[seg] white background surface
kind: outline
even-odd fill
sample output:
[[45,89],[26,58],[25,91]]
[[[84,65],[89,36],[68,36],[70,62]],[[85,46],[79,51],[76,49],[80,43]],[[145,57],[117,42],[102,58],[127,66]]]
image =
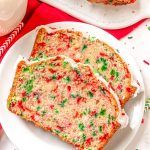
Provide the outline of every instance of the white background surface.
[[[148,30],[148,26],[150,26],[150,20],[149,20],[142,24],[142,25],[129,35],[120,41],[125,44],[125,47],[128,47],[129,51],[129,53],[131,53],[136,60],[140,67],[142,71],[142,74],[144,78],[144,81],[146,89],[147,98],[150,97],[150,65],[146,65],[143,61],[144,60],[148,60],[146,61],[150,62],[150,31]],[[149,112],[145,114],[144,119],[145,119],[144,124],[142,124],[140,129],[134,141],[132,142],[133,146],[132,150],[137,150],[135,149],[142,150],[149,150],[150,148],[150,112]],[[10,143],[4,134],[2,135],[0,142],[0,150],[14,150],[14,146]],[[132,39],[128,39],[128,37],[132,37],[130,36],[134,37]]]

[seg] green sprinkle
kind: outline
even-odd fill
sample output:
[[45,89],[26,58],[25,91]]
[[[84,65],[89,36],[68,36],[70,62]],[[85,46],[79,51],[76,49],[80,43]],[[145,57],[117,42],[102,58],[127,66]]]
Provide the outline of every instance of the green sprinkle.
[[80,123],[78,126],[78,127],[80,131],[84,131],[84,127],[85,128],[83,123]]
[[64,99],[59,105],[62,107],[64,107],[66,102],[68,101],[68,99]]
[[57,135],[58,133],[59,135],[60,131],[55,129],[54,131]]
[[56,75],[54,75],[50,78],[53,80],[56,80],[57,79]]
[[101,87],[98,89],[102,92],[101,93],[105,95],[106,93],[105,89]]
[[72,94],[71,93],[71,97],[75,99],[78,95]]
[[22,100],[22,102],[26,102],[27,101],[26,97],[23,97]]
[[84,44],[82,48],[82,52],[86,50],[84,49],[87,49],[87,45]]
[[86,108],[84,112],[82,113],[85,115],[89,114],[90,113],[90,109]]
[[87,58],[84,63],[85,64],[89,64],[90,62],[91,61]]
[[23,69],[23,72],[29,72],[30,71],[29,67],[27,67]]
[[71,80],[72,79],[68,76],[65,78],[62,79],[66,81],[66,83],[69,83]]
[[37,106],[36,110],[38,111],[42,108],[40,106]]
[[121,52],[117,49],[115,50],[119,53]]
[[46,111],[43,110],[41,116],[44,117],[46,115]]
[[150,25],[148,28],[149,32],[150,30]]
[[99,126],[99,132],[102,133],[102,126]]
[[94,69],[93,68],[93,73],[96,74],[98,73],[99,74],[98,70]]
[[112,69],[110,73],[111,76],[115,76],[115,72],[116,73],[114,69]]
[[106,71],[107,70],[107,66],[105,65],[104,64],[101,68],[102,71]]
[[49,66],[54,67],[55,65],[56,64],[50,63]]
[[30,94],[32,92],[33,86],[33,80],[28,80],[25,85],[24,87],[27,93]]
[[55,113],[58,114],[59,114],[59,110],[57,109],[55,109]]
[[102,108],[100,112],[101,117],[102,116],[105,116],[106,114],[106,109],[104,109]]
[[56,97],[55,95],[50,95],[49,97],[53,99],[57,98]]
[[94,124],[93,120],[92,119],[90,122],[90,126],[92,126],[93,128]]
[[111,115],[109,113],[108,118],[108,124],[110,124],[111,120]]
[[101,71],[103,71],[107,70],[108,66],[107,60],[105,58],[101,57],[100,58],[96,60],[97,65],[98,64],[102,64],[101,63],[103,64],[101,68]]
[[95,118],[99,117],[98,116],[98,113],[95,113]]
[[65,61],[64,60],[63,64],[64,69],[69,63]]
[[88,148],[88,150],[92,150],[92,148]]
[[93,98],[93,93],[90,91],[88,91],[88,96],[91,98]]
[[132,39],[133,37],[134,36],[129,36],[128,39]]
[[35,57],[36,58],[30,58],[31,61],[39,61],[39,58]]
[[97,135],[96,131],[93,131],[92,135],[95,136]]
[[119,72],[113,69],[112,69],[110,73],[110,75],[115,77],[117,79],[119,76]]
[[82,140],[85,141],[86,140],[86,136],[83,132],[82,136]]

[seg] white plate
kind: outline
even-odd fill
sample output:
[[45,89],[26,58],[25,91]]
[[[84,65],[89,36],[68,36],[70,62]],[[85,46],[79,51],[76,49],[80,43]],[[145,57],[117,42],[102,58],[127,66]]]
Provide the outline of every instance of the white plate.
[[55,7],[60,9],[69,14],[81,20],[94,25],[107,29],[117,29],[126,27],[131,25],[145,18],[150,18],[150,0],[138,0],[133,4],[122,6],[111,6],[99,4],[92,4],[88,2],[86,1],[88,0],[40,0],[47,3]]
[[[1,122],[4,129],[6,133],[13,143],[21,150],[34,150],[32,149],[40,150],[44,149],[45,150],[74,150],[70,145],[65,143],[61,141],[57,138],[39,128],[35,128],[33,124],[26,121],[18,117],[7,110],[6,106],[6,102],[9,91],[12,84],[13,78],[15,72],[14,67],[16,61],[19,55],[22,55],[28,58],[32,49],[36,34],[36,29],[27,34],[19,40],[12,46],[2,62],[1,66],[0,77],[0,117]],[[107,146],[106,150],[121,150],[126,149],[129,144],[132,140],[137,132],[143,115],[144,108],[144,104],[145,96],[143,92],[137,97],[128,103],[126,110],[130,118],[130,123],[136,127],[132,130],[128,125],[128,127],[117,132],[111,141]],[[133,59],[129,54],[129,53],[120,43],[120,42],[109,34],[102,30],[96,27],[87,24],[72,22],[59,22],[57,23],[49,24],[50,27],[57,28],[66,28],[73,29],[87,33],[92,36],[94,36],[104,41],[110,45],[114,48],[119,50],[121,55],[129,63],[131,68],[133,68],[133,72],[134,76],[138,79],[141,85],[143,86],[143,81],[139,69],[137,65]]]

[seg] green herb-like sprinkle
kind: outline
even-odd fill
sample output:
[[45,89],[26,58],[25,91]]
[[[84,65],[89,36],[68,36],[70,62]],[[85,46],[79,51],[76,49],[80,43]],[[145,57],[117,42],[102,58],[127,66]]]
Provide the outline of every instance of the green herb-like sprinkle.
[[99,132],[102,133],[102,126],[99,126]]
[[89,64],[90,62],[91,61],[87,58],[84,63],[85,64]]
[[25,98],[24,96],[22,99],[22,102],[26,102],[27,100],[26,96]]
[[87,45],[84,44],[82,48],[82,52],[86,50],[87,49]]
[[98,64],[102,63],[103,64],[101,68],[101,71],[103,71],[107,70],[108,66],[107,60],[105,58],[101,57],[100,58],[96,60],[97,65]]
[[60,131],[55,129],[54,131],[57,135],[58,133],[59,135]]
[[59,105],[62,107],[64,107],[66,102],[68,101],[68,99],[64,99]]
[[89,114],[90,113],[90,109],[86,108],[84,112],[82,113],[85,115]]
[[68,76],[65,78],[62,79],[66,81],[66,83],[69,83],[71,80],[72,79]]
[[90,91],[88,91],[88,96],[91,98],[93,98],[93,93]]
[[41,113],[42,113],[41,115],[43,118],[46,114],[46,111],[43,110]]
[[55,113],[58,114],[59,114],[59,110],[57,109],[55,109]]
[[30,94],[32,92],[33,86],[33,80],[28,80],[25,85],[24,87],[27,93]]
[[64,60],[63,64],[64,69],[69,63],[65,61]]
[[82,136],[82,140],[85,141],[86,140],[86,136],[83,132]]
[[102,108],[100,112],[101,117],[102,116],[105,116],[106,114],[106,109],[104,109]]
[[23,69],[23,72],[29,72],[30,71],[29,67],[27,67]]
[[90,122],[90,126],[92,126],[93,128],[94,124],[93,120],[92,119]]
[[55,95],[50,95],[49,97],[53,99],[57,98],[56,97]]
[[37,106],[36,109],[38,111],[42,108],[39,106]]
[[85,128],[83,123],[80,123],[78,126],[78,127],[80,131],[84,131],[84,127]]
[[75,99],[78,95],[72,94],[71,93],[71,97]]
[[93,131],[92,135],[95,136],[97,135],[96,131]]
[[49,66],[54,67],[55,65],[56,64],[50,63]]
[[134,36],[129,36],[128,39],[132,39],[133,37]]
[[57,79],[56,75],[54,75],[50,78],[53,80],[56,80]]

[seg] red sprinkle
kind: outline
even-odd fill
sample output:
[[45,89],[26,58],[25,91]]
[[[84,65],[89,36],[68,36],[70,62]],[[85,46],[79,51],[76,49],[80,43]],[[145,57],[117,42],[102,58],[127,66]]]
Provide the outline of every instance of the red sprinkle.
[[25,110],[25,108],[23,106],[22,101],[18,101],[18,107],[20,107],[24,112]]
[[93,139],[92,136],[90,139],[89,137],[86,141],[86,145],[87,147],[90,146]]
[[142,118],[141,124],[144,124],[144,118]]
[[150,63],[148,61],[144,60],[143,61],[145,64],[150,65]]
[[70,93],[71,87],[71,86],[67,86],[67,89]]
[[125,114],[126,113],[122,113],[123,117]]
[[96,114],[96,111],[93,111],[90,113],[92,117],[93,116]]
[[24,90],[22,93],[22,97],[25,97],[26,96],[26,92]]
[[50,108],[53,109],[54,107],[54,105],[50,105]]
[[129,86],[128,88],[127,86],[126,91],[130,93],[131,92],[131,88]]

